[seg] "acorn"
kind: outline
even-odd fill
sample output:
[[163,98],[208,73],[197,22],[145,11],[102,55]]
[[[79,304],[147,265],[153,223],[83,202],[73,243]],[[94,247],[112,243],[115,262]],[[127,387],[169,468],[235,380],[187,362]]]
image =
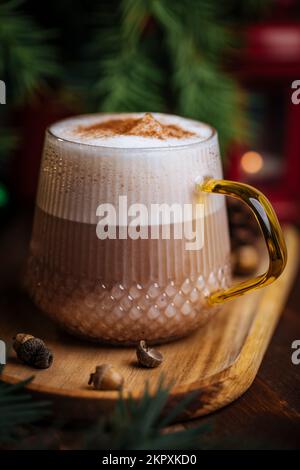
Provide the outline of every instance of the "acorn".
[[153,368],[157,367],[162,363],[163,359],[163,355],[157,350],[153,348],[149,348],[144,340],[141,340],[138,345],[136,350],[137,360],[138,358],[138,363],[144,367],[149,368]]
[[88,384],[93,385],[96,390],[122,390],[124,383],[124,379],[120,373],[114,369],[111,364],[104,364],[97,366],[95,372],[90,374],[90,378]]
[[16,353],[19,360],[24,363],[30,366],[41,369],[45,369],[50,367],[53,361],[53,354],[48,348],[42,340],[31,335],[23,333],[19,333],[13,339],[13,347]]

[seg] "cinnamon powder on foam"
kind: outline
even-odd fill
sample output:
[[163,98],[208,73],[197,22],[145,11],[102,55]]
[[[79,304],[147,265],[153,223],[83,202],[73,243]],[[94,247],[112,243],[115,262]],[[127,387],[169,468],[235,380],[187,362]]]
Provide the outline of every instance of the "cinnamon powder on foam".
[[195,133],[182,129],[180,126],[172,124],[164,124],[155,119],[151,113],[146,113],[142,118],[133,118],[113,119],[88,125],[81,125],[76,128],[75,132],[83,137],[91,138],[95,138],[130,135],[144,137],[151,137],[163,140],[171,138],[181,139],[182,138],[192,137],[196,135]]

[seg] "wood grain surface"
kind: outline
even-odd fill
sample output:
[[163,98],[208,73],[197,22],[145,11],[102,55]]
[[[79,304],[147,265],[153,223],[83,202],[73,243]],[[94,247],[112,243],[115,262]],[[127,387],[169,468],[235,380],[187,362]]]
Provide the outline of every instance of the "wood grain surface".
[[[137,366],[134,349],[101,346],[81,341],[64,333],[38,312],[25,295],[16,295],[15,291],[8,295],[1,309],[0,328],[2,339],[11,345],[11,338],[18,332],[28,332],[44,339],[54,353],[54,363],[50,369],[37,371],[21,364],[17,361],[13,352],[9,350],[8,361],[3,378],[8,382],[15,382],[34,374],[34,381],[28,386],[35,395],[51,398],[57,409],[73,416],[84,417],[97,411],[110,410],[118,397],[118,392],[101,392],[92,390],[87,384],[89,375],[99,363],[111,363],[124,375],[125,383],[124,395],[132,394],[136,399],[142,394],[147,380],[154,391],[162,372],[166,382],[173,384],[168,406],[172,407],[181,398],[192,391],[196,394],[195,400],[182,418],[186,419],[206,414],[224,406],[237,398],[245,392],[253,382],[292,285],[298,263],[298,233],[290,226],[285,232],[289,255],[287,267],[283,275],[272,285],[226,304],[219,313],[203,328],[186,338],[160,347],[165,359],[161,367],[151,370],[142,369]],[[262,258],[262,266],[266,262]]]

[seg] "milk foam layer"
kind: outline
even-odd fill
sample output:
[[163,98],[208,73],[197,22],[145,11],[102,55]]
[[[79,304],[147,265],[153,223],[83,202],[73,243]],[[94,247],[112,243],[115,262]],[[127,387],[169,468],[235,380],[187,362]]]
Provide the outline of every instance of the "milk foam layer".
[[206,140],[212,135],[212,130],[208,125],[192,120],[173,115],[167,115],[158,113],[154,113],[150,115],[158,124],[165,125],[172,125],[177,126],[191,135],[179,138],[174,137],[168,138],[158,138],[154,136],[128,135],[99,136],[83,134],[79,131],[79,127],[89,126],[105,122],[112,119],[125,119],[130,118],[141,119],[150,114],[140,113],[103,114],[85,115],[72,118],[61,121],[51,126],[50,130],[52,134],[59,138],[78,143],[99,146],[123,148],[138,148],[173,147],[192,144]]

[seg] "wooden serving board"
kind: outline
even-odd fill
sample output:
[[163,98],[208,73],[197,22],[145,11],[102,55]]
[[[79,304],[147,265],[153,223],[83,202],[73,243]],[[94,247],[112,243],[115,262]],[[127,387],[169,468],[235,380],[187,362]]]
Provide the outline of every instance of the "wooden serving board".
[[[163,363],[158,369],[142,369],[137,366],[134,349],[97,345],[79,340],[61,331],[50,321],[40,314],[26,297],[13,293],[2,309],[0,321],[0,335],[7,345],[11,344],[11,338],[18,332],[27,332],[43,338],[54,354],[54,362],[51,368],[46,370],[36,370],[19,363],[13,351],[8,351],[8,361],[1,379],[7,382],[14,383],[34,374],[34,379],[28,386],[34,395],[52,400],[57,411],[66,415],[81,417],[98,416],[100,412],[111,410],[119,396],[118,392],[104,391],[96,391],[87,385],[90,373],[94,371],[95,366],[102,363],[111,363],[123,374],[125,381],[124,398],[130,394],[137,399],[142,395],[147,380],[152,390],[156,387],[162,373],[167,383],[172,382],[168,408],[173,406],[188,393],[195,392],[195,398],[181,419],[186,419],[207,414],[230,403],[246,391],[253,382],[290,290],[298,267],[299,249],[298,233],[293,227],[287,227],[285,233],[289,256],[287,266],[282,276],[269,287],[259,290],[224,305],[223,309],[204,327],[188,337],[159,347],[165,358]],[[265,268],[266,258],[261,264],[261,270]]]

